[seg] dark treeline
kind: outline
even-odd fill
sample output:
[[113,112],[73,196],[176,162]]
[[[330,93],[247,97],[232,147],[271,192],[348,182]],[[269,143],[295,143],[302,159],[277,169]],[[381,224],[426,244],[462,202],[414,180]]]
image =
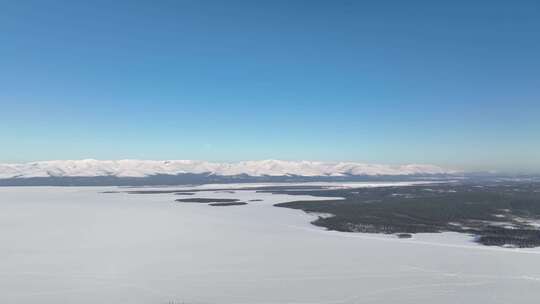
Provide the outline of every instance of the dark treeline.
[[301,194],[331,197],[342,197],[344,200],[312,201],[300,201],[278,204],[277,206],[303,210],[307,212],[330,213],[334,217],[320,217],[312,223],[332,230],[352,232],[389,233],[411,233],[453,231],[473,234],[477,236],[477,241],[486,245],[512,245],[520,247],[531,247],[540,246],[540,232],[534,225],[530,225],[527,221],[540,220],[540,184],[536,182],[497,182],[495,183],[461,183],[437,184],[418,186],[374,188],[311,190],[307,191],[298,190],[290,191],[270,191],[274,193]]

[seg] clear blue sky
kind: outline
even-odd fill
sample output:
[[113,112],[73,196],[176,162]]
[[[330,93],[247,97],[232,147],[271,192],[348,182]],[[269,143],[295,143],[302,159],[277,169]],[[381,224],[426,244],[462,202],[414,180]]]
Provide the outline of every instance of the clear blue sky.
[[278,159],[339,160],[384,163],[430,163],[473,170],[484,169],[540,171],[540,1],[120,1],[21,1],[0,1],[0,162],[88,158],[195,159],[230,161],[274,158]]

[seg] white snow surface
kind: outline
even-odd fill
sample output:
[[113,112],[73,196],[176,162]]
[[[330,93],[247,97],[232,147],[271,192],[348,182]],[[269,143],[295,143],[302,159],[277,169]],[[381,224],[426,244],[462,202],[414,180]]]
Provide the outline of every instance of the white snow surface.
[[277,160],[245,161],[232,163],[224,163],[190,160],[169,160],[165,161],[149,160],[102,160],[86,159],[84,160],[60,160],[10,164],[0,164],[0,178],[19,178],[42,177],[87,177],[106,176],[129,177],[142,177],[159,174],[175,175],[185,173],[193,173],[197,174],[206,173],[224,176],[230,176],[244,174],[252,176],[285,176],[289,175],[308,176],[376,175],[404,175],[427,174],[450,174],[458,172],[433,165],[423,164],[393,165],[371,164],[348,162],[287,161]]
[[472,242],[472,237],[458,233],[417,234],[411,239],[399,239],[392,235],[332,232],[309,224],[316,217],[297,210],[274,207],[275,203],[320,198],[256,192],[252,190],[228,192],[203,191],[187,197],[239,198],[243,201],[261,199],[243,206],[213,207],[205,204],[173,202],[179,195],[169,194],[153,194],[101,193],[120,189],[111,187],[2,187],[0,194],[0,303],[34,304],[81,303],[112,303],[275,304],[438,303],[442,304],[465,303],[485,304],[502,303],[536,303],[540,295],[540,251],[536,249],[510,249],[483,246]]

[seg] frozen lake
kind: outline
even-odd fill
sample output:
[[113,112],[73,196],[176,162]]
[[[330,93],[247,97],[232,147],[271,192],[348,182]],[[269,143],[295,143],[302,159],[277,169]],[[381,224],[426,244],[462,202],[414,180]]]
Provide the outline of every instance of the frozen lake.
[[[166,194],[141,195],[121,193],[101,193],[119,188],[0,187],[0,303],[164,303],[208,304],[333,303],[536,303],[540,297],[540,250],[523,250],[486,247],[473,243],[469,237],[452,233],[415,235],[413,239],[400,240],[392,236],[331,232],[311,225],[312,216],[297,210],[272,207],[274,203],[318,198],[260,193],[249,190],[228,193],[200,192],[193,196]],[[239,198],[243,200],[262,199],[243,206],[216,207],[195,203],[177,203],[174,199],[188,197]]]

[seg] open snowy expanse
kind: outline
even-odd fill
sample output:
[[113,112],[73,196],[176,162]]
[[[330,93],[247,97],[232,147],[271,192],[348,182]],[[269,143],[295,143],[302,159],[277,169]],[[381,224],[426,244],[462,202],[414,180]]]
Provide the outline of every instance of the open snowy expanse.
[[394,236],[325,231],[309,223],[315,217],[298,210],[272,207],[276,203],[321,198],[264,193],[247,190],[229,192],[202,191],[188,197],[215,198],[237,198],[249,204],[241,206],[215,207],[204,204],[174,202],[180,195],[166,194],[152,194],[102,193],[127,189],[109,187],[0,187],[0,303],[243,303],[247,304],[292,303],[476,303],[536,303],[540,297],[540,249],[508,249],[478,245],[465,235],[453,233],[414,235],[413,239],[398,239]]

